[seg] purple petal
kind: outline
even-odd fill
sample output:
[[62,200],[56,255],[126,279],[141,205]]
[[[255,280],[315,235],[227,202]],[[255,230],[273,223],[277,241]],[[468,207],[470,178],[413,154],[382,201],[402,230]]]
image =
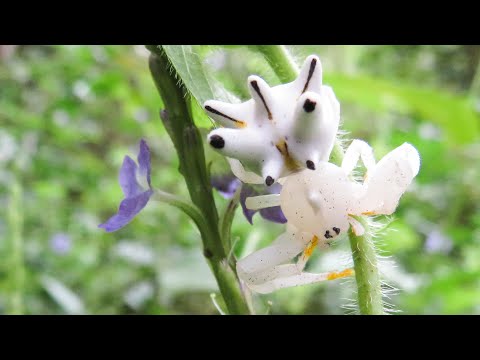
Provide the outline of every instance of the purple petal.
[[140,142],[140,150],[137,158],[139,165],[139,175],[143,177],[146,177],[148,185],[151,189],[151,166],[150,151],[148,146],[145,140],[143,138]]
[[284,215],[283,211],[282,211],[280,206],[274,206],[276,207],[271,207],[262,209],[259,211],[261,216],[265,219],[272,222],[283,224],[287,222],[287,220]]
[[119,182],[124,194],[125,198],[130,198],[135,196],[139,194],[145,190],[137,183],[136,176],[137,166],[133,159],[132,160],[129,156],[125,156],[122,166],[119,173]]
[[282,185],[277,182],[272,185],[268,187],[266,187],[266,194],[278,194],[280,193],[282,189]]
[[71,248],[71,239],[69,235],[64,233],[55,233],[50,240],[50,246],[55,253],[62,255],[68,253]]
[[223,197],[227,199],[231,199],[240,185],[241,185],[241,181],[232,175],[220,175],[216,176],[211,176],[211,183],[212,187],[216,189]]
[[429,253],[441,253],[448,254],[452,250],[453,246],[452,240],[437,229],[432,230],[427,236],[425,243],[425,250]]
[[153,190],[148,190],[133,197],[125,198],[120,204],[119,208],[118,213],[113,216],[103,224],[99,225],[99,227],[104,229],[108,232],[112,232],[118,230],[126,225],[145,207],[153,193]]
[[246,208],[246,206],[245,202],[247,197],[258,195],[254,189],[250,186],[244,183],[241,191],[240,194],[240,202],[243,212],[244,216],[245,216],[249,223],[253,225],[253,220],[252,222],[253,215],[258,211],[256,210],[251,210]]

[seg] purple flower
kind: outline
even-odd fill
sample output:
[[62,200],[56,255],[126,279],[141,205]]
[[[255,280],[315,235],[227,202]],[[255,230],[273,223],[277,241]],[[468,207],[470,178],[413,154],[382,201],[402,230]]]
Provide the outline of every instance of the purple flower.
[[452,240],[441,232],[439,229],[435,229],[428,234],[424,245],[426,252],[431,253],[439,253],[448,254],[452,250],[453,246]]
[[51,237],[50,242],[50,246],[55,253],[62,255],[68,253],[71,248],[71,239],[69,235],[64,233],[56,233]]
[[211,176],[211,185],[226,199],[231,199],[240,185],[242,184],[241,181],[232,175],[226,175]]
[[[98,226],[104,229],[108,232],[112,232],[118,230],[126,225],[145,207],[153,193],[151,182],[150,151],[146,142],[142,139],[140,142],[140,150],[137,158],[139,166],[137,165],[132,158],[126,155],[119,173],[119,182],[125,197],[120,204],[118,212],[104,223]],[[138,179],[143,185],[139,185]],[[144,189],[148,186],[147,190]]]
[[[263,218],[269,221],[282,224],[288,222],[279,206],[257,210],[253,210],[247,209],[245,204],[246,198],[263,194],[278,194],[281,190],[281,185],[277,183],[265,189],[267,191],[260,192],[256,191],[253,187],[247,184],[243,184],[240,194],[240,203],[242,207],[243,213],[249,223],[253,225],[253,217],[258,211]],[[223,175],[219,176],[212,176],[211,184],[223,197],[228,199],[232,198],[237,189],[241,185],[241,181],[232,175]]]

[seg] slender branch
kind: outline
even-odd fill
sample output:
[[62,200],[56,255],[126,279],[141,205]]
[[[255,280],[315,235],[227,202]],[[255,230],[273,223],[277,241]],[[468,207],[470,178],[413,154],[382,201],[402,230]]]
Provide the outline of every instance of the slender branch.
[[207,233],[207,225],[205,222],[205,220],[200,211],[195,205],[189,202],[184,200],[177,196],[158,189],[154,192],[152,199],[155,200],[167,203],[178,208],[188,215],[195,223],[200,230],[201,233]]
[[227,254],[219,230],[219,220],[205,163],[205,159],[202,141],[199,131],[194,124],[189,105],[189,95],[185,93],[183,87],[179,86],[179,79],[160,46],[146,46],[151,52],[149,62],[150,70],[156,86],[162,98],[166,108],[161,117],[167,131],[173,142],[179,156],[180,172],[184,177],[192,201],[199,210],[205,224],[199,227],[202,237],[204,254],[216,279],[228,310],[229,314],[249,314],[248,307],[241,293],[237,275],[227,264]]
[[[358,219],[365,228],[365,235],[361,236],[356,236],[351,232],[349,233],[350,245],[351,245],[358,290],[358,298],[360,313],[365,315],[380,314],[384,314],[381,287],[380,276],[378,270],[376,253],[367,222],[364,218],[359,217]],[[257,50],[261,52],[270,64],[282,82],[290,82],[294,80],[298,74],[298,69],[288,52],[285,46],[279,45],[275,45],[269,46],[264,45],[257,46]],[[340,143],[337,141],[332,152],[331,160],[338,165],[342,162],[344,154]]]

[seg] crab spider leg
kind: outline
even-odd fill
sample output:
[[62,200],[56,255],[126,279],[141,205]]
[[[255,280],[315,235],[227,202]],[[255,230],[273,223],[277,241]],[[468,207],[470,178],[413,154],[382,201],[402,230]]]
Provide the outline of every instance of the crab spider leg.
[[354,273],[353,269],[346,269],[340,272],[329,272],[316,274],[312,273],[308,273],[304,272],[296,275],[285,277],[280,277],[266,282],[262,284],[254,284],[250,285],[250,288],[255,291],[262,294],[267,294],[279,289],[290,287],[305,285],[324,281],[333,280],[353,275]]
[[258,175],[252,172],[245,170],[245,169],[242,164],[239,160],[227,157],[226,158],[230,166],[232,173],[240,180],[244,183],[255,184],[261,184],[264,182],[262,178]]
[[307,246],[304,250],[302,254],[297,261],[296,266],[297,264],[297,268],[301,271],[305,268],[306,264],[313,253],[314,249],[318,246],[318,238],[317,236],[313,236],[313,237]]
[[[318,237],[314,236],[306,247],[305,244],[305,234],[301,234],[300,238],[297,233],[293,232],[291,227],[287,233],[283,234],[270,246],[254,253],[241,260],[237,264],[237,271],[239,276],[247,285],[251,289],[259,293],[269,293],[275,290],[283,288],[302,285],[345,277],[353,274],[352,269],[347,269],[341,272],[330,272],[318,274],[302,272],[306,264],[314,249],[318,244]],[[296,264],[281,264],[291,259],[303,249],[304,250]]]
[[305,246],[305,242],[302,237],[291,231],[287,231],[279,236],[271,245],[255,252],[242,259],[237,262],[237,271],[243,280],[247,280],[248,276],[252,276],[256,273],[262,272],[266,270],[270,270],[276,266],[286,262],[292,259],[303,250]]
[[383,157],[371,172],[368,179],[365,182],[366,192],[360,204],[361,213],[369,215],[376,214],[383,214],[388,215],[392,214],[395,210],[401,197],[414,178],[418,173],[420,165],[420,157],[417,150],[411,144],[405,143]]
[[248,209],[253,210],[257,210],[271,207],[280,206],[280,194],[270,194],[268,195],[263,195],[252,197],[248,197],[245,204]]
[[304,249],[302,254],[296,264],[285,264],[273,266],[265,270],[254,272],[250,272],[248,278],[247,283],[252,284],[258,284],[266,282],[272,280],[276,278],[297,275],[301,273],[305,267],[308,260],[317,246],[318,244],[318,237],[314,235],[312,239],[305,248],[303,245]]
[[372,148],[365,142],[361,140],[355,139],[346,150],[343,161],[341,166],[344,171],[348,176],[353,170],[358,163],[360,156],[367,170],[367,175],[375,166],[375,160]]

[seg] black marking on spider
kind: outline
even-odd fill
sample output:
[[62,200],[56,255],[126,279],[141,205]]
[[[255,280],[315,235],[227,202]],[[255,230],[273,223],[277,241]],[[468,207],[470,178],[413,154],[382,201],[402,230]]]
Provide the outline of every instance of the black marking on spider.
[[218,149],[222,149],[225,145],[225,140],[220,136],[215,134],[210,137],[210,145],[215,148]]
[[328,230],[327,230],[324,235],[325,238],[329,239],[330,238],[334,238],[332,237],[334,236],[330,235],[330,231]]
[[261,99],[266,110],[268,115],[268,119],[271,120],[273,119],[272,114],[264,98],[262,93],[261,93],[260,89],[256,80],[250,81],[253,88],[257,93]]
[[312,162],[314,161],[308,160],[307,159],[306,164],[307,168],[311,170],[315,170],[315,164]]
[[314,111],[316,106],[316,102],[309,100],[311,99],[306,99],[303,106],[305,112],[309,113]]
[[302,94],[307,90],[309,83],[313,75],[316,65],[317,61],[316,59],[312,59],[312,61],[310,65],[309,72],[308,76],[307,81],[302,91]]
[[244,126],[245,124],[243,121],[235,119],[215,109],[210,106],[206,105],[205,108],[206,110],[212,113],[223,117],[236,123],[241,126]]
[[333,227],[333,232],[334,230],[337,235],[340,233],[340,229],[336,227]]
[[274,182],[274,180],[271,176],[267,176],[265,182],[267,186],[271,186]]

